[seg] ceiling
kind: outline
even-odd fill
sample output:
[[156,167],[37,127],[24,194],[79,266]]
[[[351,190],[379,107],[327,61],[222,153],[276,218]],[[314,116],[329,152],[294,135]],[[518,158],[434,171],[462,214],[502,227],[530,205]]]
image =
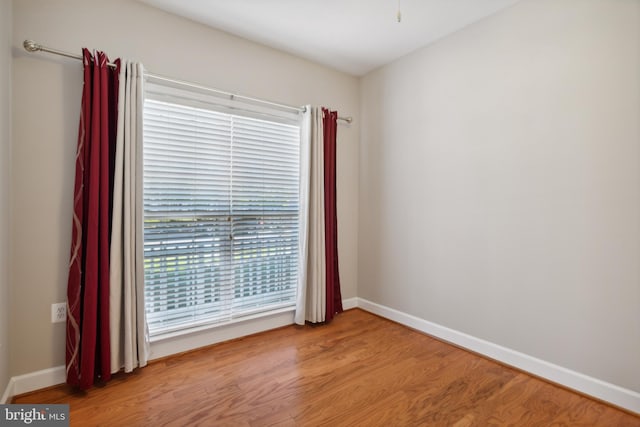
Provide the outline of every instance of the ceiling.
[[520,0],[400,0],[401,22],[397,22],[398,0],[182,0],[140,0],[145,3],[218,29],[325,65],[356,76],[364,74],[515,3]]

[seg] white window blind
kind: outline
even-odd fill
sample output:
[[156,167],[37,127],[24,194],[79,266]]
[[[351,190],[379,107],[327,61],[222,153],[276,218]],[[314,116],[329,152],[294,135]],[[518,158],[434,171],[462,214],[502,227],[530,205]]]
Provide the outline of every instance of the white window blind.
[[222,323],[295,305],[298,264],[299,179],[300,124],[247,114],[193,101],[187,96],[164,99],[148,95],[144,107],[144,244],[146,312],[151,335],[207,324]]

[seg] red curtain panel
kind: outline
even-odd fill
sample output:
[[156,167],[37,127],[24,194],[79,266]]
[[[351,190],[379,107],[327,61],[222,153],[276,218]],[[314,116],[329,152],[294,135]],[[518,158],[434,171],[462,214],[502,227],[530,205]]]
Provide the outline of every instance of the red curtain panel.
[[325,234],[326,268],[326,316],[325,321],[331,321],[334,315],[343,311],[340,284],[338,258],[336,191],[336,135],[338,112],[323,108],[324,150],[324,187],[325,209]]
[[109,303],[109,246],[112,194],[112,171],[116,133],[118,72],[108,66],[108,59],[102,51],[92,55],[87,49],[83,49],[84,81],[76,160],[71,251],[67,292],[68,310],[66,348],[67,383],[82,389],[89,389],[96,381],[106,381],[110,379]]

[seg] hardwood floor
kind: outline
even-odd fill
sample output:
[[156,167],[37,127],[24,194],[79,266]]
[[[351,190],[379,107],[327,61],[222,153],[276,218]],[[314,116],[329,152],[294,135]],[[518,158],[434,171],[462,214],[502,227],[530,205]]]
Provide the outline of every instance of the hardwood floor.
[[130,375],[119,375],[107,385],[84,393],[74,392],[66,386],[60,386],[16,398],[15,403],[70,403],[72,426],[192,426],[323,426],[478,426],[497,425],[534,426],[640,426],[640,418],[470,353],[356,308],[337,316],[329,326],[291,326],[228,342],[154,362]]

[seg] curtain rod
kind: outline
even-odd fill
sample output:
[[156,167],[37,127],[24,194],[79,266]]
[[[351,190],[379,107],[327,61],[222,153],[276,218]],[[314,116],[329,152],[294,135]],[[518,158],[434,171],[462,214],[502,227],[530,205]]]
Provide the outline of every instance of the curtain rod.
[[[232,99],[241,99],[249,101],[256,102],[274,107],[284,108],[296,110],[302,112],[306,111],[306,107],[297,107],[245,96],[239,95],[216,89],[210,88],[197,84],[170,78],[146,72],[145,73],[146,75],[153,78],[174,83],[214,92],[223,95]],[[36,43],[32,40],[24,40],[23,45],[24,49],[29,52],[46,52],[79,60],[83,60],[82,56],[43,46],[43,45]],[[338,120],[351,124],[353,120],[352,117],[338,117]],[[108,63],[107,65],[112,68],[116,68],[116,65],[112,63]]]

